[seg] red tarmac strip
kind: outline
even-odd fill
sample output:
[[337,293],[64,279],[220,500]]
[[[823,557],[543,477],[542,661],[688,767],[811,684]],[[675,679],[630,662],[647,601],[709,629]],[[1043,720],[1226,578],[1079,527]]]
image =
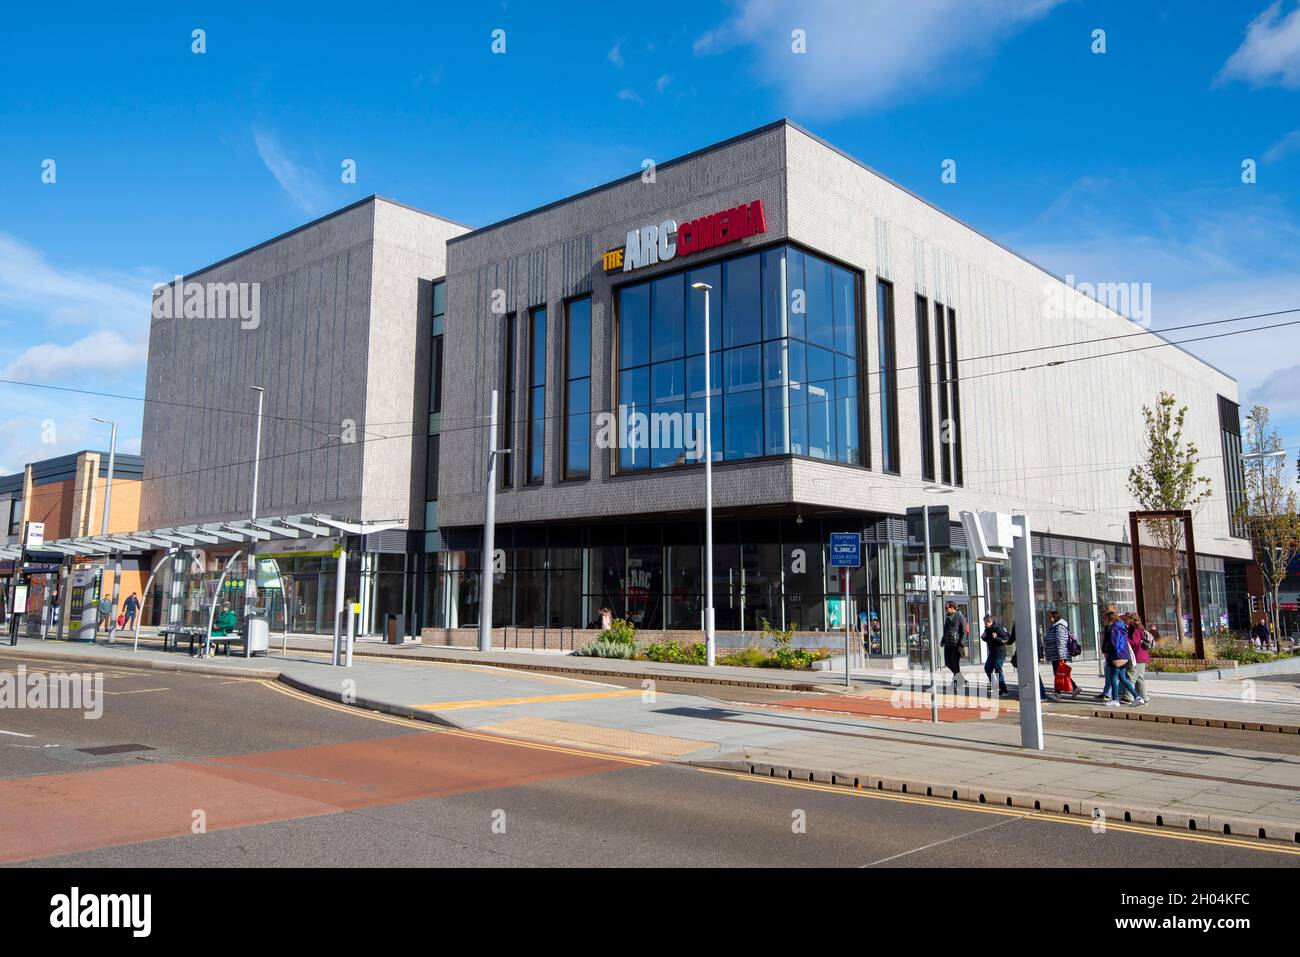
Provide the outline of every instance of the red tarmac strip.
[[[770,707],[843,713],[855,715],[930,721],[931,713],[927,698],[922,695],[907,704],[895,704],[886,698],[831,697],[823,698],[799,698],[765,703]],[[956,721],[977,720],[991,711],[977,707],[953,708],[940,706],[939,721]]]
[[63,774],[33,776],[0,781],[0,862],[14,862],[104,847],[191,835],[196,811],[203,811],[208,832],[376,806],[532,783],[543,780],[618,770],[629,766],[618,761],[439,733],[415,733],[382,739],[222,757],[200,762],[148,763]]

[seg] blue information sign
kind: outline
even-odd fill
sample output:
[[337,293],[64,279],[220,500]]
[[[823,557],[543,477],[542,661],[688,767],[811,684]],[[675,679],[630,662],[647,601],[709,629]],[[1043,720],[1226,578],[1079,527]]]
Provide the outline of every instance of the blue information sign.
[[860,550],[861,540],[860,533],[852,532],[843,532],[839,533],[831,533],[830,548],[831,567],[843,567],[856,568],[861,566],[861,554]]

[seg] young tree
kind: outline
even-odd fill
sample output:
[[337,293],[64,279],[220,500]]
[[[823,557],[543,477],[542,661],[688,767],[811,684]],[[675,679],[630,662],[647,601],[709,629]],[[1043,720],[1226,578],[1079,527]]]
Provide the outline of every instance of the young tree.
[[1271,621],[1274,637],[1280,636],[1279,607],[1279,591],[1291,561],[1300,553],[1300,514],[1297,510],[1297,496],[1287,479],[1285,459],[1279,432],[1270,425],[1270,411],[1265,406],[1255,405],[1247,418],[1243,498],[1236,514],[1249,536],[1255,558],[1271,596]]
[[[1197,474],[1199,451],[1194,442],[1182,440],[1187,406],[1178,407],[1173,393],[1161,391],[1155,408],[1143,406],[1147,438],[1147,448],[1140,464],[1131,469],[1128,478],[1128,489],[1144,511],[1180,511],[1194,509],[1211,496],[1211,479]],[[1162,553],[1171,572],[1171,585],[1175,611],[1175,634],[1180,645],[1185,635],[1183,623],[1183,591],[1180,570],[1180,556],[1184,543],[1184,527],[1181,519],[1150,519],[1144,522],[1154,544]],[[1132,548],[1137,549],[1140,543],[1132,542]]]

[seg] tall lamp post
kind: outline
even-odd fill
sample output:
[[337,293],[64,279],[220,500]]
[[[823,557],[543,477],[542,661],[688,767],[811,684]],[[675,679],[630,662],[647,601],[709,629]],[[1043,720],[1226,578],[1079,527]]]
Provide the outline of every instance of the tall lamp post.
[[[252,467],[252,483],[250,513],[250,522],[257,518],[258,488],[264,393],[264,388],[260,386],[249,386],[249,390],[257,392],[257,407],[255,433],[255,446]],[[244,608],[245,648],[249,648],[247,635],[248,627],[248,616],[253,607],[255,599],[255,586],[257,566],[256,550],[257,539],[253,537],[247,550],[247,572],[245,580],[245,603]],[[287,596],[285,596],[286,610],[287,616]]]
[[498,434],[498,390],[491,390],[488,424],[488,453],[485,486],[485,517],[484,521],[480,594],[479,651],[491,651],[491,625],[493,610],[493,593],[495,570],[495,508],[497,464],[498,457],[509,454],[511,449],[496,448]]
[[713,537],[712,492],[711,403],[710,302],[711,285],[703,282],[692,283],[692,288],[703,291],[704,297],[704,380],[705,402],[704,442],[705,478],[705,556],[704,581],[705,593],[704,624],[706,643],[706,666],[713,667],[716,663],[715,624],[713,597]]
[[[92,421],[111,426],[110,446],[101,527],[101,537],[109,535],[109,526],[112,485],[115,468],[115,453],[117,425],[116,421],[92,417]],[[113,588],[109,627],[109,643],[115,642],[116,626],[116,611],[120,594],[121,566],[121,552],[115,552],[115,558]]]

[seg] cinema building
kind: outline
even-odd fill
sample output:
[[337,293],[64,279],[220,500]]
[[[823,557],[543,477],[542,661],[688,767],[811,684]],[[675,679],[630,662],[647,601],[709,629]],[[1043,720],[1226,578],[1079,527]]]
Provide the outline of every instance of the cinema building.
[[[1236,614],[1224,583],[1237,579],[1250,550],[1228,519],[1240,485],[1240,431],[1235,380],[1140,327],[794,124],[782,121],[477,230],[375,196],[201,271],[186,280],[260,283],[258,323],[155,317],[150,339],[142,528],[247,519],[255,428],[251,384],[266,389],[257,514],[269,517],[323,513],[394,526],[378,534],[347,538],[349,591],[363,597],[365,632],[400,614],[403,630],[430,642],[472,643],[477,622],[488,444],[511,451],[497,459],[494,625],[533,640],[591,626],[605,606],[649,632],[701,629],[704,480],[700,426],[706,360],[710,369],[715,523],[714,594],[722,643],[753,638],[763,619],[818,637],[865,612],[879,627],[881,653],[905,654],[923,619],[922,559],[907,548],[903,514],[912,505],[1024,513],[1034,529],[1038,609],[1059,608],[1092,653],[1099,606],[1134,604],[1126,479],[1144,444],[1142,408],[1167,389],[1189,408],[1185,434],[1201,448],[1214,496],[1195,516],[1202,617],[1208,629]],[[275,601],[295,631],[329,631],[334,544],[283,550]],[[958,526],[933,567],[974,621],[987,609],[1010,620],[1010,570],[972,562]],[[847,609],[837,571],[825,566],[830,533],[861,532],[864,564],[852,574]],[[491,392],[501,413],[495,436],[487,428]]]

